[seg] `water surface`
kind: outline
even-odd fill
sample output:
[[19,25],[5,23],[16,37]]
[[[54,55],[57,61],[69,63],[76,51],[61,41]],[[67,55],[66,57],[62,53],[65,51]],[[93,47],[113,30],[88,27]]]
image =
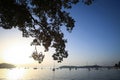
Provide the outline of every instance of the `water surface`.
[[97,70],[93,69],[92,70],[86,69],[76,69],[78,70],[72,69],[73,70],[65,69],[57,69],[54,71],[51,70],[53,69],[40,69],[42,68],[36,69],[32,69],[34,68],[28,69],[21,68],[17,69],[19,68],[15,68],[13,69],[0,69],[0,80],[120,80],[120,70],[116,69],[101,69]]

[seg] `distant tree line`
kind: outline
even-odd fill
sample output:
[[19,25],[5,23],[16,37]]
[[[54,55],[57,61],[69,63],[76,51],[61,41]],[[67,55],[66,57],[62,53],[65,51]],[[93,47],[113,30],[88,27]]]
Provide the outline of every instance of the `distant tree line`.
[[15,68],[16,66],[11,64],[5,63],[0,63],[0,69],[3,68],[7,68],[7,69],[11,68]]

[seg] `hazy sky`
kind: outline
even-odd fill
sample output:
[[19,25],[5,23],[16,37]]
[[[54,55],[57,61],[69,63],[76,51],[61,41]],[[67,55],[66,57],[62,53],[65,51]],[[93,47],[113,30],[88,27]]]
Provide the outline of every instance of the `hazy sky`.
[[[75,26],[72,32],[73,33],[69,33],[65,31],[64,30],[65,35],[65,39],[66,37],[68,39],[67,48],[68,52],[69,50],[69,57],[66,59],[64,59],[63,63],[59,65],[82,65],[93,64],[108,65],[112,65],[117,62],[120,61],[120,8],[120,0],[95,0],[93,4],[89,6],[84,5],[83,3],[79,3],[76,5],[70,10],[67,10],[72,14],[70,14],[75,20],[76,21]],[[0,62],[4,62],[8,61],[9,62],[16,63],[19,58],[21,61],[19,60],[18,63],[27,62],[25,63],[37,64],[37,62],[30,58],[29,57],[32,53],[34,51],[34,47],[29,45],[32,40],[31,38],[22,38],[21,32],[14,30],[16,29],[10,30],[3,30],[1,27],[0,30]],[[45,53],[46,56],[44,61],[43,61],[42,65],[46,64],[50,65],[53,64],[53,61],[50,55],[55,51],[51,50],[47,53]],[[41,47],[40,50],[43,50]],[[12,60],[10,61],[9,60],[12,58]],[[15,55],[16,57],[12,56]]]

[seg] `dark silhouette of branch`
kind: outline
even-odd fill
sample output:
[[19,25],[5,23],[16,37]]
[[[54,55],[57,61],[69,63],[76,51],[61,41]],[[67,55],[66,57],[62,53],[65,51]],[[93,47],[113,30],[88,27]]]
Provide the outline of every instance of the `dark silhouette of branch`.
[[[59,62],[63,61],[63,58],[67,58],[68,54],[68,53],[65,49],[65,44],[67,41],[68,40],[64,39],[64,35],[62,31],[61,30],[61,26],[65,26],[67,30],[67,31],[71,32],[74,26],[75,21],[74,20],[69,14],[69,13],[64,10],[69,9],[71,9],[73,5],[77,4],[80,1],[78,0],[0,0],[0,27],[4,28],[5,29],[19,28],[18,29],[23,32],[22,33],[23,37],[29,37],[31,36],[38,40],[38,44],[42,44],[45,48],[45,51],[48,51],[49,49],[49,47],[51,47],[55,48],[56,51],[57,52],[52,55],[53,59],[58,61]],[[84,3],[88,5],[92,4],[92,1],[94,0],[83,0]],[[35,41],[34,39],[33,42]]]

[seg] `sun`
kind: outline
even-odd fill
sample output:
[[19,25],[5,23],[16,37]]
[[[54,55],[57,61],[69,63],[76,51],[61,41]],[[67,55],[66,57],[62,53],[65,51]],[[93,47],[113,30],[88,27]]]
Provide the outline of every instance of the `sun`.
[[29,49],[30,48],[22,45],[13,45],[15,46],[11,46],[4,51],[3,58],[5,62],[15,64],[24,64],[31,63],[31,59],[29,57],[31,54],[31,50]]

